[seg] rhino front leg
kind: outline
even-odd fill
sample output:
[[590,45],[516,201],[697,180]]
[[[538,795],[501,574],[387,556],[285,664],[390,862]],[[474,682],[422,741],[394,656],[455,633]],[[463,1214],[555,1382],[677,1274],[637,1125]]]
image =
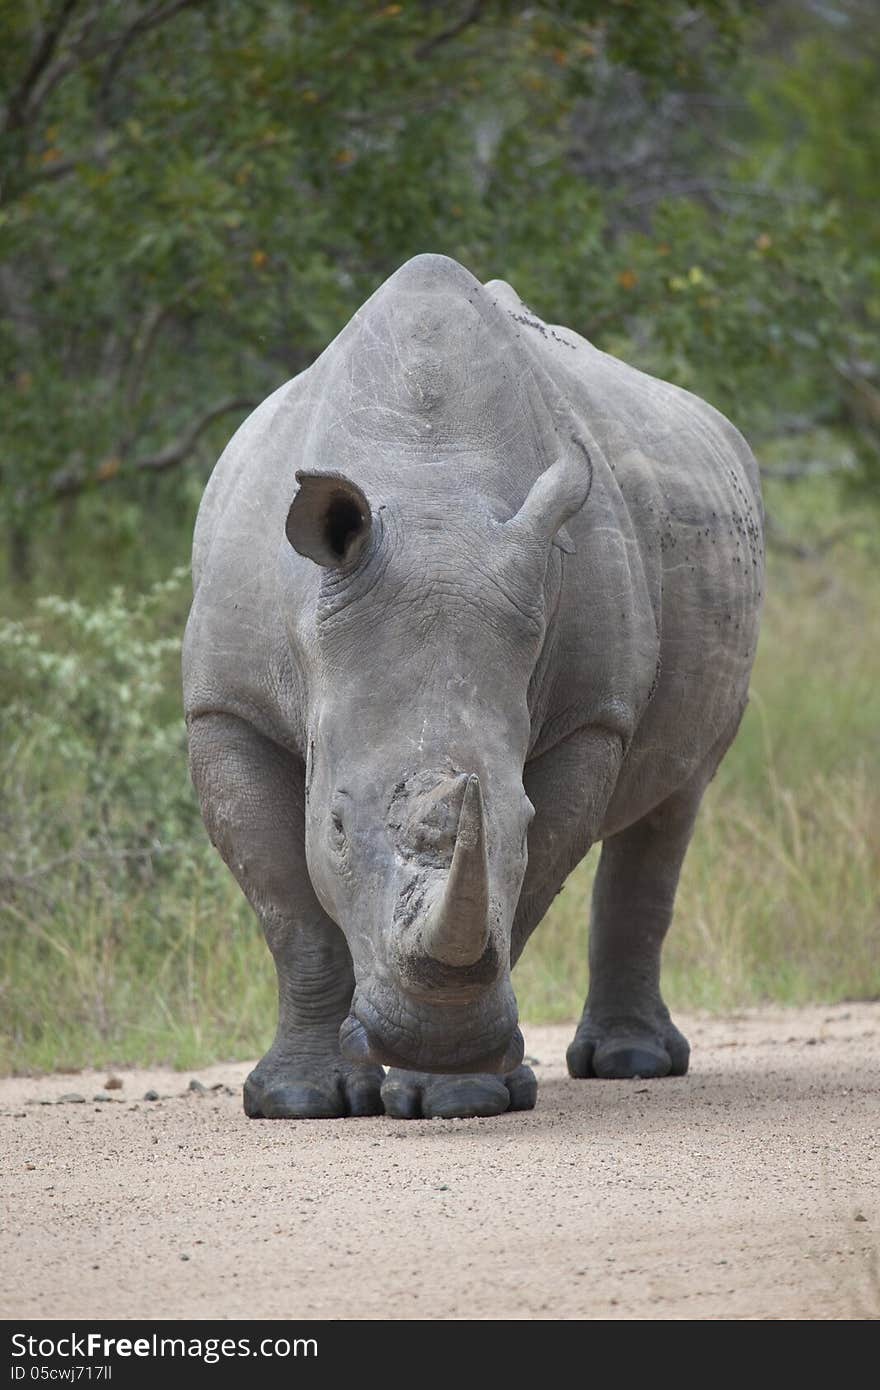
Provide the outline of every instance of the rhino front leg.
[[307,871],[304,844],[304,774],[298,760],[235,716],[205,715],[192,721],[189,732],[190,766],[208,833],[259,917],[277,969],[279,1017],[274,1043],[244,1083],[244,1109],[251,1118],[320,1118],[381,1114],[381,1067],[357,1066],[341,1059],[337,1030],[349,1011],[354,982],[350,954],[342,932],[324,912],[316,898]]
[[679,874],[691,836],[703,786],[701,782],[697,791],[689,790],[671,798],[634,825],[604,841],[594,887],[590,933],[590,987],[582,1018],[567,1054],[568,1073],[574,1078],[650,1078],[685,1074],[689,1059],[689,1043],[672,1022],[660,992],[661,948],[671,920]]

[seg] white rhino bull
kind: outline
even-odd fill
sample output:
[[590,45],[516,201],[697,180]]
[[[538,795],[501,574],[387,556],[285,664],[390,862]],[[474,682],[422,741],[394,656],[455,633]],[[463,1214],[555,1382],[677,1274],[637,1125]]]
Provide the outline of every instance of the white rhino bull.
[[592,905],[589,996],[567,1059],[572,1077],[659,1077],[687,1070],[689,1045],[671,1021],[659,990],[660,952],[700,798],[741,722],[758,631],[763,565],[759,480],[753,455],[733,425],[701,400],[598,351],[572,331],[542,323],[503,281],[482,285],[456,261],[426,254],[408,262],[379,289],[311,367],[264,402],[239,429],[212,474],[197,521],[193,562],[195,594],[185,640],[184,679],[192,774],[210,835],[259,917],[278,970],[279,1018],[276,1039],[245,1084],[245,1111],[255,1117],[368,1115],[481,1116],[534,1105],[537,1085],[524,1056],[509,971],[568,874],[595,841],[603,842]]

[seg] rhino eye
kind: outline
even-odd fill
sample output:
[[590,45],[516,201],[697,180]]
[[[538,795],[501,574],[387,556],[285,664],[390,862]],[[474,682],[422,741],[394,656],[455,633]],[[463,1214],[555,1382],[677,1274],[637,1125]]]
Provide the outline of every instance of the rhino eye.
[[344,839],[345,835],[343,823],[341,815],[334,810],[331,814],[331,823],[334,835],[338,838]]

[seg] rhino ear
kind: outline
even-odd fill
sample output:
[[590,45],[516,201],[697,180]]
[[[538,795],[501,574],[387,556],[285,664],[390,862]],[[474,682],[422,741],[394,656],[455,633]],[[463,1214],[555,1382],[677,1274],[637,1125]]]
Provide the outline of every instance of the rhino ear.
[[298,471],[295,476],[300,487],[289,509],[285,529],[288,540],[297,552],[325,567],[341,567],[351,564],[363,552],[372,528],[372,516],[369,502],[360,488],[342,474]]
[[585,504],[591,488],[593,473],[590,455],[579,437],[572,435],[570,444],[556,461],[538,477],[520,509],[506,525],[510,530],[526,539],[548,546],[552,543],[571,554],[575,549],[563,526]]

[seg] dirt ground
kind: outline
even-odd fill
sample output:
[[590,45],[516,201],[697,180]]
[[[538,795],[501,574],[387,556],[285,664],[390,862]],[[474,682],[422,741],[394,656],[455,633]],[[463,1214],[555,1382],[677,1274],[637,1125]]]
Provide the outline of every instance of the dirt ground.
[[758,1012],[722,1019],[678,1018],[693,1046],[691,1075],[661,1082],[573,1082],[565,1076],[564,1053],[571,1027],[525,1029],[540,1086],[537,1110],[483,1121],[247,1121],[239,1103],[246,1064],[220,1065],[198,1073],[205,1092],[189,1089],[190,1075],[157,1069],[121,1072],[122,1088],[104,1092],[106,1071],[0,1080],[0,1156],[5,1213],[0,1254],[0,1316],[5,1318],[636,1319],[848,1319],[880,1316],[880,1003]]

